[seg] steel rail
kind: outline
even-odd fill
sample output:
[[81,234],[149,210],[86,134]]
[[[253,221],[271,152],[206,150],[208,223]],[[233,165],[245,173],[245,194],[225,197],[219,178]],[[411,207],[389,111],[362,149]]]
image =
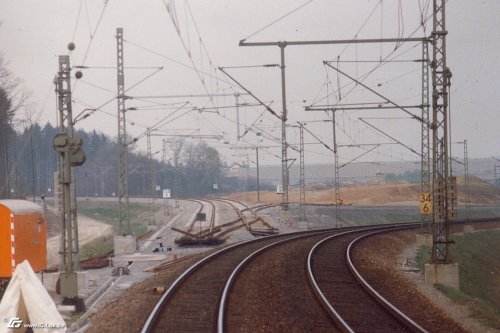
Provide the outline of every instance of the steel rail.
[[[250,233],[252,230],[250,225],[260,220],[269,230],[276,230],[276,229],[256,213],[259,211],[268,208],[273,207],[280,204],[263,204],[251,207],[239,201],[231,199],[212,199],[214,200],[224,202],[232,206],[235,210],[239,217],[237,220],[230,222],[231,225],[236,222],[241,220],[243,223],[242,227],[245,225]],[[250,221],[247,221],[243,213],[247,211],[250,212],[254,217],[254,219]],[[239,209],[233,204],[236,203],[244,207],[244,209]]]
[[[377,231],[367,234],[361,236],[352,241],[348,246],[346,253],[346,259],[348,266],[348,268],[362,287],[366,291],[380,304],[390,313],[400,320],[403,324],[410,328],[413,332],[430,333],[419,325],[409,317],[391,303],[381,295],[366,281],[355,267],[351,257],[352,251],[355,245],[356,244],[363,239],[385,232],[385,230],[382,231]],[[410,227],[403,227],[400,229],[405,229]]]
[[[173,296],[183,283],[199,269],[200,269],[211,261],[222,255],[238,248],[252,243],[274,238],[287,237],[293,237],[293,235],[304,234],[318,234],[322,232],[338,232],[338,228],[330,229],[331,228],[312,231],[304,231],[286,234],[266,236],[262,238],[249,240],[237,243],[222,249],[200,260],[183,272],[171,285],[156,304],[146,320],[140,332],[145,333],[152,332],[152,331],[161,311],[167,303]],[[378,228],[382,228],[394,230],[399,227],[409,227],[418,226],[420,222],[412,222],[414,223],[392,224],[386,224],[375,226],[359,226],[348,228],[342,228],[343,230],[354,228],[351,232],[359,232],[366,230]],[[488,222],[498,220],[498,218],[480,218],[473,222]],[[311,270],[311,252],[317,248],[319,243],[310,251],[308,258],[308,270]],[[340,234],[325,238],[323,241],[341,235]],[[310,273],[311,277],[314,278],[314,274]],[[350,232],[343,232],[344,235]],[[321,294],[322,294],[321,290],[317,287]],[[460,221],[459,224],[465,223]],[[318,286],[317,282],[314,283]],[[323,298],[326,299],[323,294]]]
[[184,281],[188,278],[201,267],[217,257],[231,250],[244,245],[251,242],[256,240],[251,240],[235,244],[226,248],[220,250],[202,259],[190,267],[174,281],[167,291],[163,295],[157,303],[148,317],[140,333],[151,333],[155,323],[162,309],[168,301],[173,295]]
[[[319,301],[323,307],[331,317],[338,325],[340,329],[344,332],[353,333],[355,332],[341,316],[333,307],[328,300],[326,296],[321,289],[317,281],[313,272],[312,263],[312,259],[314,255],[320,246],[330,240],[334,238],[338,238],[350,234],[366,230],[361,230],[357,229],[353,230],[344,232],[330,236],[320,241],[313,246],[309,252],[307,260],[307,268],[308,280],[311,286]],[[384,231],[388,229],[394,229],[395,225],[385,225],[381,226],[372,227],[371,229],[383,229]]]
[[[237,243],[215,252],[197,262],[190,267],[175,280],[157,303],[146,320],[140,333],[148,333],[152,332],[155,323],[158,318],[160,313],[163,308],[183,283],[185,281],[193,274],[211,261],[215,259],[219,256],[238,248],[252,243],[268,239],[284,237],[288,237],[294,234],[312,233],[312,231],[300,231],[302,232],[268,236],[257,239],[253,239]],[[325,231],[323,232],[339,231],[335,228],[331,228],[329,229],[318,230],[314,232]]]
[[[203,211],[204,206],[199,200],[191,199],[183,199],[186,201],[194,202],[200,205],[200,206],[196,212],[196,214],[201,213],[202,209]],[[186,228],[187,232],[191,233],[193,228],[196,221],[196,216],[190,223],[188,228],[187,229]]]
[[209,203],[211,207],[211,213],[210,222],[209,231],[211,235],[214,227],[215,223],[216,207],[213,201],[207,200],[203,200]]
[[[218,199],[213,199],[211,200],[216,201],[224,203],[229,205],[234,210],[238,217],[235,219],[231,221],[220,224],[219,227],[223,228],[224,227],[228,227],[240,221],[241,219],[241,218],[238,212],[239,212],[239,209],[235,206],[231,200],[222,199],[216,198]],[[238,203],[240,202],[234,201]],[[223,232],[225,231],[220,231]]]
[[311,232],[311,233],[281,240],[275,242],[267,245],[253,252],[244,259],[238,265],[233,271],[230,276],[227,280],[224,289],[220,298],[217,321],[217,333],[225,333],[225,314],[227,309],[227,305],[230,293],[235,281],[238,276],[247,265],[254,259],[259,255],[268,250],[277,246],[294,241],[305,238],[312,237],[325,233],[338,232],[338,229],[331,231]]

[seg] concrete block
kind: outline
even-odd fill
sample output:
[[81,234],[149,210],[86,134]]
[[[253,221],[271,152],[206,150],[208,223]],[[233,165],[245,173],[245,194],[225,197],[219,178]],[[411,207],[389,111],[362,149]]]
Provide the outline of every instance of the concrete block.
[[57,308],[59,312],[64,313],[71,313],[75,312],[75,305],[57,305]]
[[148,231],[156,231],[158,228],[158,226],[156,225],[148,225],[147,228]]
[[427,284],[441,284],[445,286],[453,288],[459,290],[459,267],[458,263],[435,264],[431,263],[427,263],[425,266],[424,275],[424,279]]
[[76,273],[74,272],[60,272],[60,279],[59,277],[60,284],[60,295],[64,298],[73,298],[78,297],[78,278]]
[[290,218],[290,211],[286,210],[288,211],[281,210],[283,211],[280,211],[280,214],[279,214],[282,219],[285,220],[289,220]]
[[308,222],[306,221],[300,221],[296,224],[298,224],[298,228],[301,230],[308,230]]
[[433,236],[432,234],[424,233],[417,233],[416,236],[416,242],[417,246],[427,246],[432,247],[433,243]]
[[97,279],[93,278],[95,279],[88,279],[88,287],[91,288],[97,288]]
[[[42,282],[47,291],[52,292],[56,292],[56,288],[57,282],[60,276],[60,272],[55,272],[53,273],[37,273],[37,275]],[[87,289],[89,285],[88,277],[86,271],[78,271],[76,273],[78,293],[78,296],[82,296],[81,292]]]
[[54,292],[56,291],[56,287],[57,281],[59,278],[59,272],[55,272],[53,273],[39,273],[37,274],[45,287],[49,292]]
[[114,236],[114,255],[116,256],[120,256],[130,254],[137,252],[137,241],[135,237],[131,235],[128,235],[124,236]]
[[463,228],[463,232],[466,233],[470,233],[474,232],[474,226],[472,225],[464,225]]
[[84,291],[87,289],[88,289],[88,276],[86,271],[78,271],[77,274],[77,280],[78,292],[78,296],[82,297]]
[[135,253],[137,254],[130,255],[118,256],[113,258],[113,266],[118,267],[124,267],[128,266],[129,263],[134,262],[157,261],[162,261],[167,259],[167,256],[164,254],[145,254]]

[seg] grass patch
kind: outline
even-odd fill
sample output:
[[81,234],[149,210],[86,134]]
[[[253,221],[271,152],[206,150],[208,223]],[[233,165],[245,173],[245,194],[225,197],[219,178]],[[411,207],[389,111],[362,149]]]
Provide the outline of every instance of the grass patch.
[[[473,317],[486,325],[496,329],[500,329],[500,277],[500,262],[499,258],[500,230],[488,230],[479,232],[469,233],[454,237],[455,244],[451,247],[452,261],[459,263],[459,291],[436,283],[435,287],[455,302],[467,305],[472,312]],[[417,250],[417,255],[416,259],[418,267],[423,271],[425,263],[430,262],[431,252],[431,247],[425,246],[420,246]]]
[[468,296],[463,293],[459,290],[440,284],[435,284],[434,287],[443,293],[448,297],[454,301],[461,304],[465,303],[468,299]]
[[[113,225],[115,230],[119,230],[119,208],[117,204],[111,204],[107,203],[105,207],[85,207],[79,208],[79,212],[102,222]],[[148,207],[149,206],[135,203],[131,203],[129,206],[129,210],[132,233],[137,236],[141,236],[147,232],[147,228],[148,222],[147,217]],[[159,211],[158,206],[154,210]]]
[[392,223],[411,222],[418,221],[419,217],[419,215],[415,214],[386,214],[382,216],[386,220],[381,223]]
[[[83,214],[101,222],[112,225],[115,231],[118,231],[119,227],[119,206],[115,203],[103,203],[103,206],[96,205],[95,203],[88,203],[84,202],[79,205],[79,213]],[[131,232],[138,237],[143,235],[147,232],[148,218],[148,206],[145,204],[130,203],[129,208]],[[80,250],[80,258],[81,260],[105,253],[109,251],[113,250],[113,240],[112,236],[107,238],[102,238],[85,245]],[[154,209],[159,210],[159,206]]]
[[83,246],[80,250],[80,260],[82,260],[90,258],[95,256],[100,255],[113,250],[113,240],[111,237],[103,240],[98,240],[87,244]]
[[420,246],[417,250],[416,263],[421,272],[424,272],[424,267],[425,263],[429,262],[431,258],[431,252],[432,248],[428,246]]
[[497,329],[500,329],[500,286],[500,262],[499,258],[500,230],[488,230],[472,233],[470,233],[455,237],[455,244],[452,250],[453,260],[459,263],[459,269],[460,291],[467,295],[474,300],[472,308],[473,308],[474,316],[484,323]]

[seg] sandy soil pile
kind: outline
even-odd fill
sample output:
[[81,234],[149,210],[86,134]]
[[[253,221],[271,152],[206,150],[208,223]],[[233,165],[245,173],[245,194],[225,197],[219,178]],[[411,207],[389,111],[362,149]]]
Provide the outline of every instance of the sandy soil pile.
[[[420,185],[416,184],[385,182],[374,184],[359,185],[348,187],[341,187],[340,192],[345,204],[362,205],[375,205],[405,203],[417,204],[420,192]],[[469,177],[469,190],[471,203],[476,204],[492,204],[495,202],[494,197],[494,189],[492,185],[476,177]],[[332,204],[334,201],[334,189],[322,190],[312,190],[306,187],[306,203],[317,204]],[[245,192],[228,195],[228,198],[236,200],[256,202],[257,192]],[[281,195],[271,192],[260,192],[260,201],[267,203],[281,203]],[[458,199],[459,202],[464,202],[464,177],[457,177]],[[295,188],[289,190],[289,202],[299,202],[299,189]]]

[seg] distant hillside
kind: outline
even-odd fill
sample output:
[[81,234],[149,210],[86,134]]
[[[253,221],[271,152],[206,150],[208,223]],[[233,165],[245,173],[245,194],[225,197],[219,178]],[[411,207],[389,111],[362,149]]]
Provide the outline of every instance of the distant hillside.
[[[340,189],[342,199],[347,203],[355,205],[372,205],[395,204],[413,204],[417,205],[421,186],[417,184],[397,183],[383,182],[378,184],[366,184],[349,186],[345,186]],[[495,204],[495,200],[494,189],[492,185],[476,177],[469,178],[469,187],[470,199],[472,204]],[[330,204],[334,202],[334,193],[333,189],[314,190],[311,186],[306,187],[306,203]],[[273,192],[266,191],[260,193],[260,198],[262,202],[271,203],[281,203],[281,196]],[[256,201],[256,192],[246,192],[231,195],[230,198],[246,201]],[[460,204],[464,203],[464,182],[463,177],[457,177],[458,197],[458,201]],[[292,187],[289,192],[289,202],[299,202],[299,189],[296,187]],[[498,196],[498,192],[496,199],[500,201]]]
[[[382,172],[386,174],[396,174],[420,170],[420,162],[412,161],[407,162],[378,162],[374,163],[368,162],[358,163],[354,163],[347,165],[340,170],[340,176],[342,184],[361,183],[377,180],[377,172]],[[494,166],[500,162],[489,158],[469,159],[469,174],[493,184],[494,176]],[[332,183],[334,169],[333,164],[305,164],[305,173],[306,183]],[[266,181],[275,184],[281,184],[281,165],[263,166],[259,167],[259,175],[262,182]],[[300,171],[300,167],[294,163],[290,169],[290,184],[294,185],[299,183]],[[242,168],[237,171],[232,171],[228,170],[226,174],[243,178],[247,177],[247,168]],[[455,162],[452,166],[453,174],[457,176],[463,176],[464,172],[464,166]],[[249,172],[250,177],[256,178],[256,167],[250,167]],[[496,178],[500,178],[499,174]]]

